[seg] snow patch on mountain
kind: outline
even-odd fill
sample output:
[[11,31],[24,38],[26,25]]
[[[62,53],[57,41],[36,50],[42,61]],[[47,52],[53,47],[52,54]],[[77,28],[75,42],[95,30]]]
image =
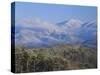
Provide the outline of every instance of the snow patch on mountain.
[[28,47],[46,47],[56,44],[63,44],[61,43],[66,44],[68,43],[73,44],[80,44],[78,43],[82,44],[84,41],[88,40],[86,41],[89,43],[91,41],[87,41],[90,40],[91,38],[91,40],[95,40],[92,42],[96,42],[95,39],[96,41],[96,31],[97,33],[96,21],[88,22],[85,23],[81,21],[76,19],[72,19],[55,24],[51,23],[50,23],[46,21],[36,18],[37,19],[22,19],[16,22],[15,27],[15,44],[18,45],[22,45]]

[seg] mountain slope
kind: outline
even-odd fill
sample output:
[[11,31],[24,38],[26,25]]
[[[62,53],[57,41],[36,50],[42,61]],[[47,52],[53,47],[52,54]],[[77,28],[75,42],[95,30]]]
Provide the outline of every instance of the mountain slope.
[[72,19],[65,21],[55,24],[50,23],[39,19],[23,19],[19,21],[15,24],[15,44],[18,45],[19,45],[27,47],[47,47],[59,44],[72,44],[74,45],[79,44],[83,46],[89,46],[96,47],[96,42],[97,42],[96,40],[97,36],[96,38],[97,26],[96,21],[92,22],[93,21],[89,22],[83,22],[79,20],[75,19]]

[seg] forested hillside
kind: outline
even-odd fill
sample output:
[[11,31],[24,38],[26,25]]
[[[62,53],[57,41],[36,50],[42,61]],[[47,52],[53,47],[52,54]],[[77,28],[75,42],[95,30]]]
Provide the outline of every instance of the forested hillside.
[[96,48],[80,47],[73,46],[69,45],[59,45],[57,46],[56,46],[48,48],[28,48],[20,47],[16,47],[15,58],[15,63],[16,63],[15,65],[16,69],[15,71],[19,73],[22,72],[34,72],[49,71],[67,70],[80,69],[96,68],[97,66],[97,52]]

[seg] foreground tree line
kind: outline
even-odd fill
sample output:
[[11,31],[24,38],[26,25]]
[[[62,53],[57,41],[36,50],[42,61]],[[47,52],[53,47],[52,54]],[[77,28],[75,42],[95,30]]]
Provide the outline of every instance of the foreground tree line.
[[78,48],[66,45],[58,45],[60,46],[56,46],[49,48],[28,48],[20,47],[16,47],[15,54],[15,71],[16,73],[29,72],[36,72],[51,71],[67,70],[80,69],[96,68],[97,68],[97,52],[96,48],[79,47]]

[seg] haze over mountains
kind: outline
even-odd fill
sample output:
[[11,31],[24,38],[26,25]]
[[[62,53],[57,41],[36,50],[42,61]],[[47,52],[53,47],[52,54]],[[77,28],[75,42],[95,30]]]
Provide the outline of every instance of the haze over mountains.
[[84,22],[80,20],[76,19],[71,19],[60,22],[55,24],[51,23],[48,22],[37,18],[33,19],[23,19],[18,21],[15,25],[15,42],[16,46],[19,45],[17,46],[33,47],[48,47],[59,44],[65,44],[78,45],[90,47],[96,47],[97,39],[96,41],[97,37],[97,26],[96,21]]

